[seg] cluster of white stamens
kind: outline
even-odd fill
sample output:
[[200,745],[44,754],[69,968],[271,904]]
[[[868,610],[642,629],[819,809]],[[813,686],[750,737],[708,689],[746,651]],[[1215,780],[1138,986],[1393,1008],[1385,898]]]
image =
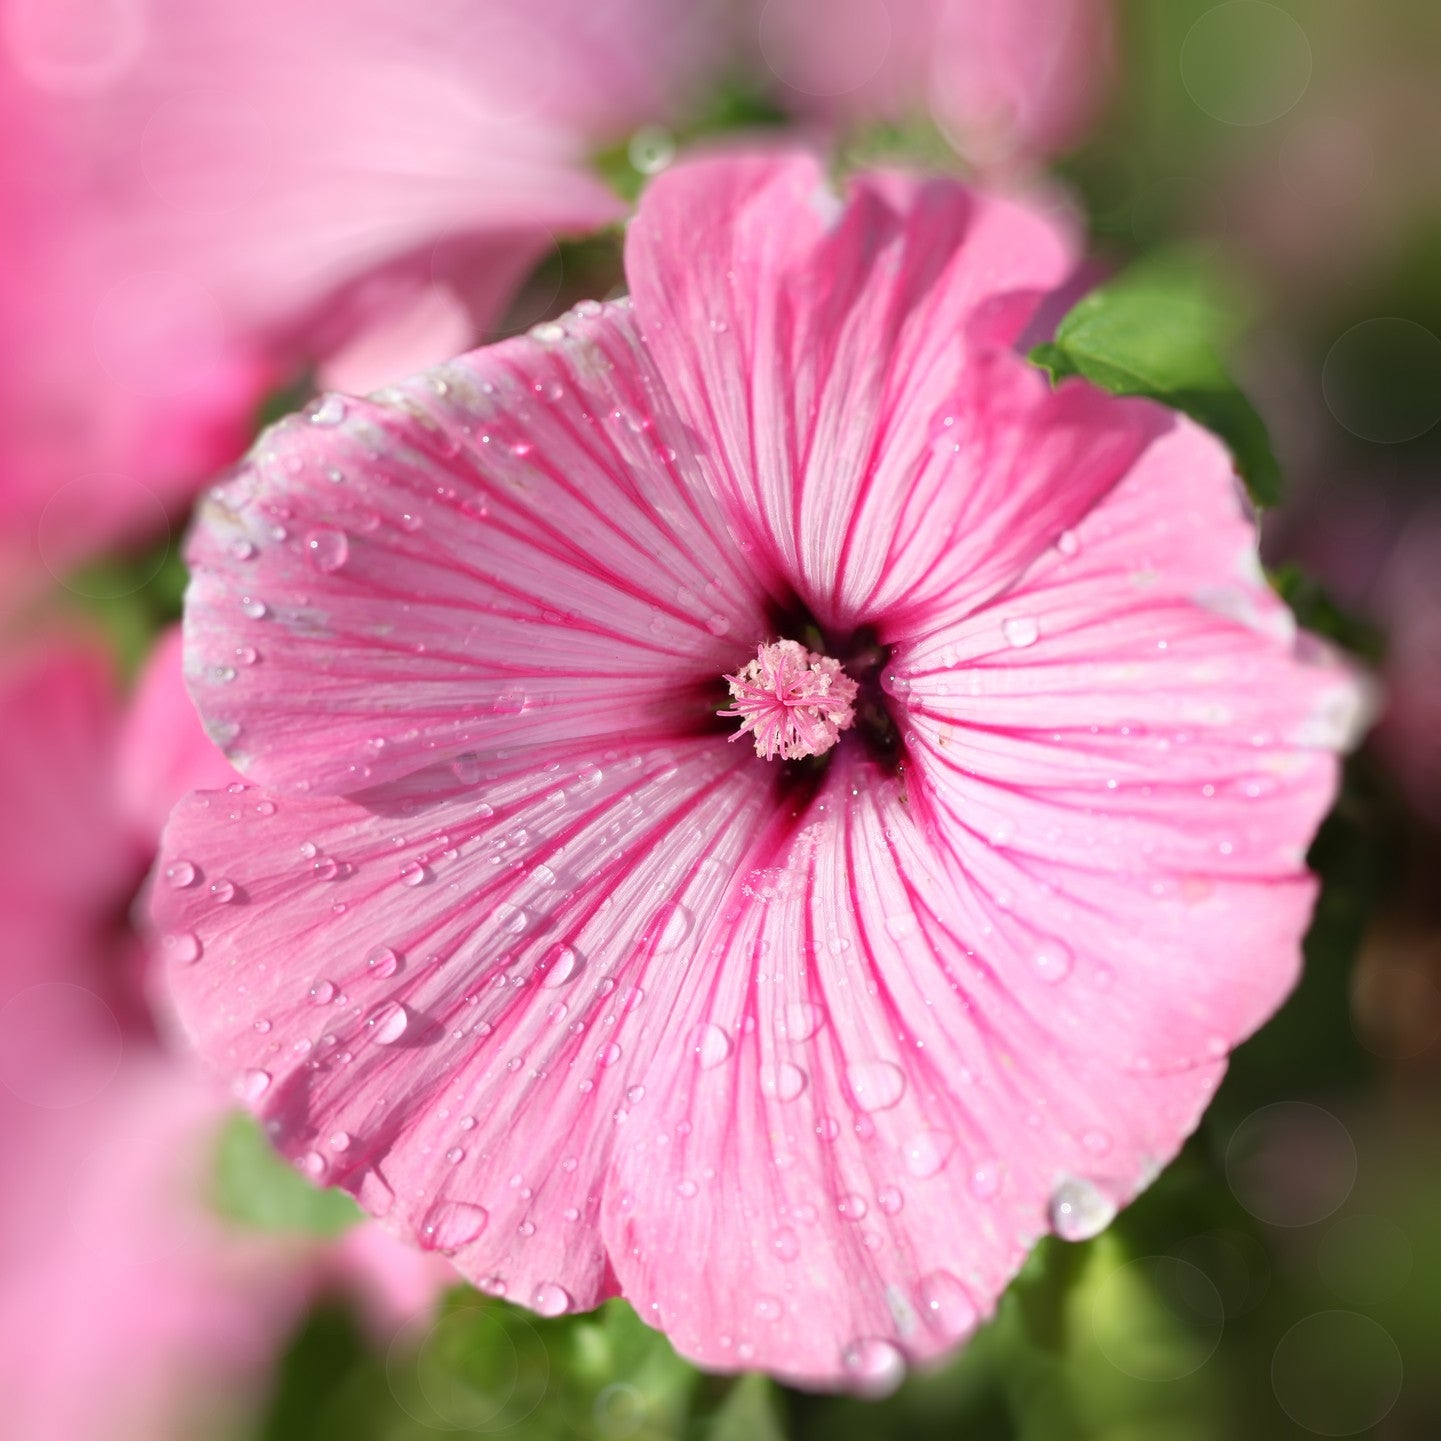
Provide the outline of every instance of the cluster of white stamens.
[[836,744],[841,731],[852,725],[857,685],[832,658],[813,653],[795,641],[783,640],[759,646],[756,657],[734,675],[726,675],[734,705],[717,713],[743,722],[731,741],[751,733],[760,758],[793,760],[823,754]]

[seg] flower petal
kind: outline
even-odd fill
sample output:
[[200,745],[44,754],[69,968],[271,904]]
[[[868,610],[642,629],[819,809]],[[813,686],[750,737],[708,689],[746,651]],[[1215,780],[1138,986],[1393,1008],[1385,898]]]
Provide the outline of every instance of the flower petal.
[[708,737],[672,749],[565,747],[494,763],[462,785],[445,766],[354,800],[274,797],[248,787],[192,797],[178,808],[167,833],[159,874],[182,863],[204,874],[224,868],[235,894],[218,905],[200,887],[154,888],[155,915],[169,937],[171,985],[193,1039],[267,1121],[278,1144],[312,1174],[350,1189],[394,1231],[453,1257],[467,1276],[543,1311],[594,1304],[614,1289],[598,1224],[608,1160],[656,1047],[678,1043],[672,1023],[699,939],[693,918],[716,909],[770,810],[772,776],[748,752]]
[[[1139,958],[1118,959],[1108,989],[1083,974],[1058,987],[1001,926],[1046,924],[1076,903],[1043,897],[1040,883],[1005,907],[936,846],[905,787],[852,755],[835,767],[801,830],[781,840],[695,952],[672,1029],[725,1038],[707,1051],[660,1045],[613,1169],[603,1224],[620,1288],[683,1352],[709,1367],[765,1366],[800,1382],[880,1389],[899,1380],[903,1363],[951,1349],[985,1317],[1037,1237],[1054,1227],[1073,1237],[1098,1228],[1161,1168],[1193,1128],[1223,1069],[1219,1054],[1179,1072],[1135,1072],[1117,1032],[1134,1048],[1198,1025],[1234,1041],[1235,1006],[1208,991],[1159,1009]],[[1204,963],[1236,982],[1257,960],[1234,945],[1237,909],[1222,903],[1196,916],[1156,901],[1151,931],[1174,942],[1162,963],[1172,977]],[[1269,896],[1251,937],[1289,976],[1311,889],[1298,879],[1289,893]],[[1092,918],[1116,936],[1135,921],[1134,910]]]
[[696,455],[638,339],[626,306],[591,306],[586,314],[463,358],[367,403],[333,397],[266,434],[249,462],[205,504],[188,552],[195,574],[186,610],[187,674],[205,722],[238,766],[269,783],[343,792],[397,777],[435,759],[605,735],[690,732],[717,707],[710,689],[745,658],[766,628],[763,593],[742,562]]
[[1009,345],[1018,338],[1045,293],[1064,282],[1076,261],[1060,223],[1017,202],[980,197],[956,182],[881,174],[854,178],[843,203],[829,192],[817,161],[807,155],[696,161],[660,176],[646,192],[627,236],[627,271],[645,338],[684,415],[718,457],[724,491],[759,554],[784,572],[823,625],[846,626],[884,571],[886,538],[962,384],[970,344]]

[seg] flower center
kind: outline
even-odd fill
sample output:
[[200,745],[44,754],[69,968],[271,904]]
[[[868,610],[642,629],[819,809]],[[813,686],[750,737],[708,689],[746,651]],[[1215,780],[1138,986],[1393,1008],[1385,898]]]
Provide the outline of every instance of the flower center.
[[844,673],[838,660],[815,653],[791,639],[760,645],[755,658],[733,675],[726,675],[733,704],[717,714],[742,721],[732,740],[752,734],[757,754],[764,759],[796,760],[825,753],[835,745],[841,732],[853,725],[857,683]]

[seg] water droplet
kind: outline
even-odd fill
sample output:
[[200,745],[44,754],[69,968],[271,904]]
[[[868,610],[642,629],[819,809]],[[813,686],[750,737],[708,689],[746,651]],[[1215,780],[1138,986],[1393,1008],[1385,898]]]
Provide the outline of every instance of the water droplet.
[[763,1093],[784,1102],[795,1099],[804,1091],[807,1081],[805,1073],[798,1067],[790,1063],[783,1062],[778,1064],[762,1067],[760,1079]]
[[851,1221],[859,1221],[868,1214],[869,1206],[863,1197],[855,1193],[851,1193],[842,1196],[837,1203],[837,1209],[840,1215]]
[[658,910],[652,925],[652,931],[655,935],[654,950],[657,955],[672,951],[681,945],[690,933],[693,922],[693,918],[688,910],[678,902],[672,902]]
[[559,987],[574,978],[580,968],[580,957],[573,947],[563,944],[553,944],[546,952],[541,962],[542,984],[549,989]]
[[878,1060],[856,1063],[847,1067],[846,1074],[854,1099],[861,1110],[871,1112],[886,1109],[897,1104],[905,1091],[905,1078],[899,1067],[890,1062]]
[[970,1334],[978,1323],[979,1313],[962,1283],[950,1271],[938,1270],[923,1278],[918,1289],[919,1310],[922,1317],[944,1335],[952,1339],[958,1339]]
[[1063,980],[1071,973],[1074,956],[1066,944],[1053,936],[1041,941],[1032,953],[1031,960],[1038,976],[1045,982],[1054,984]]
[[222,877],[213,882],[209,888],[212,899],[218,904],[227,904],[234,900],[236,893],[236,886],[227,878]]
[[999,1163],[988,1160],[979,1163],[974,1167],[968,1180],[968,1188],[973,1196],[981,1200],[991,1200],[999,1193],[1001,1182]]
[[615,1064],[620,1058],[622,1053],[621,1048],[617,1043],[611,1042],[602,1048],[598,1057],[600,1065],[607,1068]]
[[343,1130],[333,1133],[330,1137],[328,1143],[331,1149],[338,1152],[342,1152],[348,1149],[351,1143],[351,1136]]
[[249,1103],[257,1101],[268,1090],[272,1079],[270,1073],[262,1069],[248,1069],[238,1078],[234,1089],[238,1098]]
[[809,1038],[820,1028],[824,1020],[824,1013],[820,1007],[810,1002],[792,1002],[785,1006],[781,1020],[781,1034],[788,1040],[803,1040]]
[[1081,546],[1080,540],[1075,530],[1065,530],[1060,533],[1055,542],[1057,550],[1064,556],[1071,557],[1079,553]]
[[889,1216],[898,1215],[904,1206],[904,1195],[896,1186],[888,1186],[880,1189],[877,1194],[877,1201],[882,1212]]
[[235,560],[244,561],[252,559],[256,554],[256,548],[252,542],[242,538],[232,542],[228,548],[230,554]]
[[494,909],[493,916],[496,923],[505,931],[516,934],[524,930],[527,923],[527,913],[523,908],[510,903],[502,902]]
[[400,957],[394,949],[386,946],[379,946],[372,949],[366,958],[367,975],[377,979],[386,979],[396,974],[400,966]]
[[907,1168],[912,1175],[922,1179],[932,1177],[945,1166],[955,1146],[954,1138],[946,1132],[934,1129],[920,1132],[905,1143],[903,1151]]
[[877,1338],[862,1338],[851,1343],[843,1350],[841,1358],[843,1369],[858,1384],[858,1389],[868,1396],[876,1397],[888,1394],[899,1385],[904,1376],[904,1359],[900,1351],[890,1342]]
[[546,1282],[537,1286],[531,1296],[531,1307],[542,1316],[555,1317],[566,1313],[572,1306],[572,1298],[566,1290],[557,1284]]
[[482,1206],[458,1201],[440,1201],[431,1207],[424,1217],[418,1240],[422,1249],[449,1255],[477,1238],[484,1229],[489,1219],[488,1213]]
[[754,1304],[754,1312],[757,1318],[766,1321],[773,1321],[780,1318],[783,1313],[782,1303],[774,1296],[763,1295],[757,1298]]
[[198,875],[196,867],[189,861],[181,859],[175,861],[165,869],[164,874],[167,884],[174,889],[184,889],[194,884]]
[[199,939],[193,932],[183,931],[166,935],[162,941],[162,949],[167,959],[179,964],[188,965],[197,961],[202,953],[202,945]]
[[430,879],[431,873],[427,867],[417,862],[408,862],[400,868],[399,875],[402,884],[408,887],[416,887]]
[[347,411],[345,400],[341,395],[331,393],[323,396],[312,405],[308,413],[311,424],[322,426],[334,426],[340,424],[345,418]]
[[404,1035],[409,1025],[410,1013],[403,1003],[389,1002],[377,1009],[368,1019],[366,1023],[377,1043],[384,1045],[394,1044]]
[[1001,626],[1002,633],[1008,645],[1017,648],[1025,648],[1031,646],[1038,640],[1040,632],[1038,623],[1034,617],[1026,616],[1017,616],[1004,619]]
[[246,595],[241,597],[240,608],[245,617],[256,620],[263,619],[268,613],[268,607],[263,600]]
[[782,1227],[773,1234],[771,1240],[772,1249],[781,1261],[786,1262],[794,1260],[799,1254],[801,1248],[799,1238],[794,1230],[788,1227]]
[[1056,1235],[1067,1241],[1084,1241],[1097,1235],[1107,1227],[1116,1214],[1116,1205],[1091,1182],[1081,1178],[1068,1178],[1060,1183],[1052,1194],[1049,1205],[1050,1224]]
[[887,933],[893,940],[900,941],[915,935],[918,930],[918,922],[913,912],[906,911],[884,918],[884,926]]
[[345,564],[349,554],[349,541],[345,533],[332,527],[317,527],[306,534],[304,544],[307,555],[316,568],[323,572],[332,573],[338,570]]
[[730,1035],[721,1027],[713,1023],[706,1023],[699,1028],[694,1041],[693,1048],[703,1069],[711,1069],[721,1064],[730,1056],[733,1044]]

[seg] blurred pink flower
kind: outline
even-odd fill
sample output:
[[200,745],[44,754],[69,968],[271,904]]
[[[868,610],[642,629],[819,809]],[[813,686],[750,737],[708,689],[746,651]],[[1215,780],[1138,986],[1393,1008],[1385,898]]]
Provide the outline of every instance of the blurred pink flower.
[[780,82],[782,103],[803,113],[847,121],[902,120],[919,113],[930,115],[961,154],[984,168],[1047,157],[1077,145],[1095,118],[1111,80],[1114,41],[1110,0],[750,0],[760,60]]
[[0,1195],[0,1381],[7,1435],[38,1441],[183,1441],[218,1433],[222,1411],[251,1412],[263,1397],[265,1374],[303,1310],[322,1288],[356,1292],[385,1337],[435,1298],[449,1271],[367,1225],[334,1245],[245,1231],[223,1223],[211,1206],[216,1145],[227,1107],[157,1040],[143,997],[142,951],[124,916],[152,854],[164,811],[185,786],[233,782],[234,772],[205,737],[180,683],[178,631],[158,645],[127,716],[104,648],[78,634],[50,633],[0,664],[0,911],[6,920],[6,946],[0,956],[0,1136],[8,1180]]
[[708,5],[678,8],[662,0],[447,0],[417,6],[397,0],[137,0],[123,4],[70,0],[6,6],[0,30],[0,253],[0,575],[64,571],[103,545],[155,537],[203,479],[244,448],[260,398],[318,365],[332,384],[363,390],[473,344],[555,239],[616,219],[621,206],[585,166],[592,147],[670,109],[706,54]]
[[[170,821],[161,864],[225,872],[248,902],[218,907],[197,887],[157,888],[155,910],[180,1011],[201,1050],[265,1119],[283,1148],[488,1289],[551,1315],[621,1293],[698,1362],[874,1390],[970,1333],[1041,1233],[1092,1235],[1171,1158],[1219,1082],[1228,1049],[1267,1017],[1293,982],[1315,888],[1301,857],[1331,794],[1358,698],[1352,679],[1305,638],[1260,576],[1250,518],[1224,447],[1180,416],[1071,382],[1055,391],[1010,348],[1075,259],[1047,216],[944,180],[864,174],[838,200],[810,157],[783,155],[690,162],[654,182],[626,239],[631,295],[428,372],[374,403],[331,400],[267,433],[246,465],[209,497],[192,541],[186,668],[206,721],[263,789],[191,796]],[[780,639],[838,663],[857,690],[830,749],[785,764],[728,742],[726,677]]]

